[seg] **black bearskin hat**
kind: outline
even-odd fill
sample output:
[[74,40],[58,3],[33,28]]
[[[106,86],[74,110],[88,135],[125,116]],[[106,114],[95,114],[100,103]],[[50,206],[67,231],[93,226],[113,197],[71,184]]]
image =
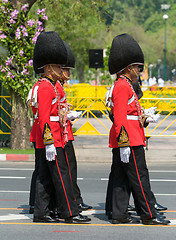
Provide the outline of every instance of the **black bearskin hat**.
[[66,49],[63,41],[57,33],[53,31],[49,31],[51,32],[42,32],[38,37],[35,46],[33,56],[33,64],[34,70],[38,75],[38,73],[42,73],[43,71],[42,67],[49,64],[66,64],[67,60],[67,51]]
[[112,42],[109,58],[108,62],[110,75],[111,74],[114,74],[119,72],[123,70],[126,67],[132,64],[144,64],[144,56],[142,50],[139,45],[130,35],[126,34],[122,34],[115,37]]
[[73,53],[71,49],[65,41],[64,40],[64,44],[67,50],[67,63],[61,66],[64,67],[71,68],[75,68],[75,58]]

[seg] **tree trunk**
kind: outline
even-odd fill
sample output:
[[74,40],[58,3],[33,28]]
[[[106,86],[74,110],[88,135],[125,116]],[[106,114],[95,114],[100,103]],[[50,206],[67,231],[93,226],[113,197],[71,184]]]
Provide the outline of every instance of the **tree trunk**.
[[80,66],[78,70],[78,74],[80,83],[84,83],[84,66]]
[[26,105],[25,105],[20,97],[13,92],[12,93],[12,103],[11,122],[11,142],[10,140],[11,145],[11,149],[27,149],[31,147],[30,144],[29,140],[30,130],[30,112]]

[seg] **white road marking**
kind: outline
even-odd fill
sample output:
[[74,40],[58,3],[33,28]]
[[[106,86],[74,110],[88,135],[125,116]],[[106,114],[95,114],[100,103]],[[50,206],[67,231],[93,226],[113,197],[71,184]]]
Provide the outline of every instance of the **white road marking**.
[[176,182],[176,180],[174,179],[150,179],[151,182]]
[[4,190],[0,190],[0,193],[29,193],[31,191],[16,191]]
[[[4,171],[32,171],[35,169],[33,168],[0,168],[0,172],[1,170]],[[149,170],[149,172],[154,173],[176,173],[176,171],[170,170]]]
[[[150,179],[151,182],[176,182],[176,179]],[[101,181],[108,181],[108,178],[101,178]]]
[[29,216],[20,214],[10,214],[6,215],[0,216],[0,221],[4,221],[17,220],[27,220],[31,219]]
[[[150,179],[151,182],[176,182],[176,179]],[[99,178],[101,179],[97,178],[78,178],[76,179],[80,181],[85,180],[97,180],[95,181],[99,180],[104,181],[108,181],[108,178]],[[25,179],[28,177],[23,177],[9,176],[0,176],[0,179]]]
[[1,170],[5,171],[3,170],[10,171],[8,170],[12,171],[10,170],[14,171],[18,171],[16,170],[21,171],[30,171],[34,170],[34,168],[30,169],[22,168],[0,168],[0,170]]
[[22,177],[8,176],[0,176],[0,179],[26,179],[26,177]]
[[176,171],[168,170],[149,170],[149,172],[156,173],[176,173]]
[[170,193],[166,194],[159,194],[155,193],[154,195],[161,196],[176,196],[176,194],[168,194]]
[[[29,194],[31,192],[29,191],[16,191],[12,190],[14,191],[8,190],[0,190],[0,193],[25,193]],[[168,194],[161,193],[163,194],[157,193],[155,193],[155,195],[162,196],[176,196],[176,194],[172,194],[171,192],[171,194],[167,193]]]

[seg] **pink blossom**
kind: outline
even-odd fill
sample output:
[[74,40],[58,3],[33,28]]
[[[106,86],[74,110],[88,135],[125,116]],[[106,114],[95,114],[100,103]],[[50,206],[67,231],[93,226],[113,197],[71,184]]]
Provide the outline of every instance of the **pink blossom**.
[[1,69],[1,72],[5,72],[5,70],[3,69]]
[[0,37],[1,39],[5,39],[7,36],[5,34],[1,34]]
[[31,58],[28,62],[31,67],[33,64],[33,60]]
[[10,18],[10,22],[11,24],[15,24],[17,22],[12,18]]
[[35,21],[30,19],[30,20],[27,21],[27,25],[31,27],[33,27],[33,26],[35,23]]
[[38,26],[37,29],[40,33],[41,32],[45,29],[41,26]]
[[23,10],[26,11],[28,10],[26,9],[30,6],[27,4],[26,4],[21,7],[22,12]]
[[37,15],[40,15],[41,11],[39,8],[37,11]]
[[47,15],[44,15],[43,18],[44,20],[48,20],[48,19]]
[[23,75],[27,75],[28,73],[28,69],[25,68],[21,73]]
[[41,26],[43,23],[42,22],[38,20],[37,23],[38,26]]
[[10,78],[15,78],[15,75],[11,75]]
[[5,9],[5,7],[1,6],[1,10],[2,9],[4,14],[6,14],[7,13]]
[[11,76],[11,72],[8,72],[7,75],[7,77],[10,77]]
[[24,80],[21,80],[21,83],[24,84]]
[[22,56],[24,53],[24,51],[22,50],[19,51],[20,56]]
[[21,24],[20,29],[21,27],[21,31],[24,37],[27,36],[28,36],[27,29],[23,26]]
[[11,17],[13,18],[17,18],[18,16],[19,11],[16,9],[12,12],[11,13]]
[[8,3],[8,0],[2,0],[2,2],[7,3]]
[[16,31],[16,39],[20,39],[21,35],[20,28],[18,27]]
[[9,58],[6,62],[6,66],[9,66],[11,63],[13,59],[11,58]]
[[40,33],[41,32],[36,32],[34,38],[32,40],[33,44],[35,44]]

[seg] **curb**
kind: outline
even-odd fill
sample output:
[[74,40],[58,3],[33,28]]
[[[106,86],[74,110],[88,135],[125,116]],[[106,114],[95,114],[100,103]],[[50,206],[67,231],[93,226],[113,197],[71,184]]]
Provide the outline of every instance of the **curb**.
[[0,161],[34,161],[35,157],[35,155],[33,154],[0,154]]

